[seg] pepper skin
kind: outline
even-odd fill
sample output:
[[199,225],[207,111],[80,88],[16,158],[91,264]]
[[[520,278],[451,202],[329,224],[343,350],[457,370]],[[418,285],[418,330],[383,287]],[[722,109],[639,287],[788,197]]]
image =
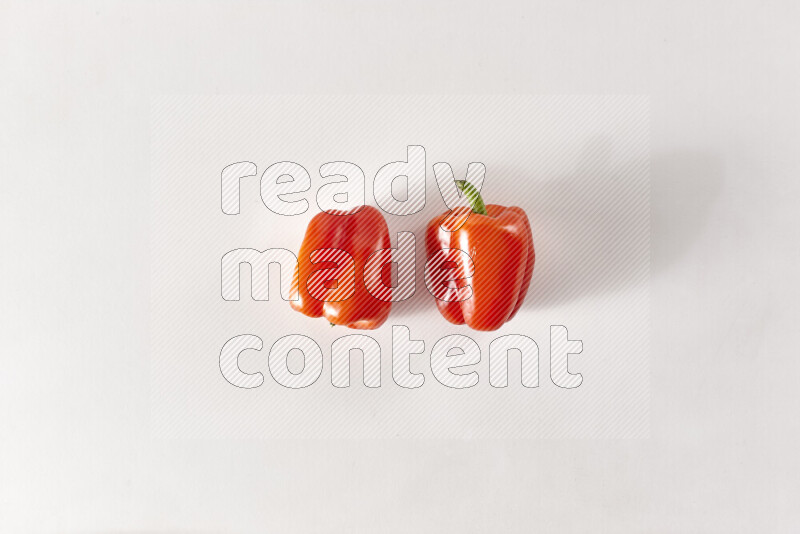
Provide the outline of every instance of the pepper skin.
[[[390,237],[385,219],[375,207],[364,206],[348,212],[322,212],[313,217],[308,226],[298,257],[298,262],[293,281],[293,293],[298,295],[298,300],[290,301],[292,308],[310,317],[324,317],[333,325],[342,325],[355,329],[375,329],[382,325],[388,317],[392,302],[377,299],[367,290],[364,280],[364,267],[373,251],[390,248]],[[313,257],[315,250],[338,249],[346,252],[354,259],[355,272],[347,276],[321,272],[328,269],[342,268],[350,262],[335,261],[332,252],[319,252]],[[323,286],[329,290],[329,296],[323,300],[316,298],[308,290],[315,287],[315,272],[318,288]],[[388,262],[380,272],[381,280],[386,288],[391,288],[391,271]]]
[[[516,315],[526,296],[534,267],[535,257],[531,228],[526,214],[521,208],[492,205],[485,206],[477,190],[466,182],[456,181],[458,186],[472,203],[472,212],[460,228],[450,233],[441,228],[441,224],[451,213],[445,213],[431,220],[426,230],[426,252],[429,259],[441,249],[461,249],[469,255],[473,263],[473,273],[470,278],[457,280],[454,287],[471,286],[472,294],[469,298],[460,302],[449,302],[436,298],[437,307],[446,320],[454,324],[466,324],[473,329],[483,331],[497,330]],[[463,259],[454,262],[459,272],[466,273],[468,269]],[[454,216],[463,216],[469,208],[456,208]]]

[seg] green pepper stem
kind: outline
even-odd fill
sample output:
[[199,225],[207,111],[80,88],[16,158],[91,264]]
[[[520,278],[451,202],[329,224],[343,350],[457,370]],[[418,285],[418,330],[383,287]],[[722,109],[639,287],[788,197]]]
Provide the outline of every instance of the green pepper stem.
[[479,191],[471,184],[464,180],[456,180],[455,182],[460,191],[462,191],[467,197],[467,199],[470,203],[473,212],[482,215],[488,215],[486,207]]

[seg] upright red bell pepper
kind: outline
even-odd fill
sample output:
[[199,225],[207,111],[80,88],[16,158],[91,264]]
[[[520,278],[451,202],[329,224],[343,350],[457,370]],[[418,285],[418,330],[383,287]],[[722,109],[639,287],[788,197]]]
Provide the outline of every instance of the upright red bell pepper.
[[[332,325],[342,325],[356,329],[376,329],[388,319],[392,301],[375,298],[365,286],[364,268],[373,251],[390,248],[390,239],[387,224],[380,211],[368,205],[348,212],[322,212],[313,217],[308,226],[298,257],[298,264],[294,274],[293,289],[299,296],[298,300],[290,301],[292,308],[310,317],[325,317]],[[386,262],[386,268],[379,273],[383,285],[391,292],[391,271]]]
[[471,286],[471,296],[465,300],[451,302],[437,298],[436,303],[441,314],[450,322],[456,324],[466,324],[473,329],[486,331],[495,330],[514,317],[522,305],[528,289],[534,267],[535,255],[531,228],[526,214],[521,208],[484,204],[479,192],[470,184],[464,181],[456,181],[457,185],[470,201],[472,212],[462,226],[453,232],[449,232],[442,228],[442,223],[450,216],[465,216],[470,208],[457,208],[453,214],[445,213],[430,221],[426,234],[426,249],[429,260],[443,249],[460,249],[470,256],[453,256],[452,262],[461,273],[470,271],[468,264],[470,257],[473,263],[471,277],[450,282],[458,287]]

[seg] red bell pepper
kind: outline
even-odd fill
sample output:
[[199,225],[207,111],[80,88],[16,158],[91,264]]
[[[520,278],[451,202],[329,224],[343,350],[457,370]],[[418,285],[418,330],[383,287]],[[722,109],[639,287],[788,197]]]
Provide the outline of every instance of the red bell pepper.
[[[486,331],[495,330],[514,317],[522,305],[528,289],[534,267],[535,255],[531,229],[526,213],[520,208],[484,204],[479,192],[470,184],[464,181],[456,181],[457,185],[471,203],[471,208],[456,208],[453,213],[445,213],[430,221],[426,234],[426,249],[429,260],[444,249],[458,249],[468,253],[468,258],[462,254],[450,255],[445,263],[440,262],[439,266],[453,265],[462,277],[451,280],[450,287],[471,287],[471,296],[461,301],[448,301],[435,296],[438,310],[452,324],[466,324],[473,329]],[[466,221],[455,231],[449,232],[442,228],[442,223],[449,218],[467,217]],[[430,262],[429,267],[436,268],[435,262]],[[473,265],[468,265],[470,258]]]
[[[313,217],[308,226],[299,254],[293,281],[293,291],[299,296],[298,300],[290,301],[292,308],[310,317],[324,317],[333,325],[342,325],[356,329],[376,329],[388,319],[392,301],[378,299],[370,293],[365,284],[364,268],[373,251],[390,248],[390,237],[385,219],[375,207],[364,206],[348,212],[322,212]],[[390,298],[391,292],[391,270],[387,262],[378,274]]]

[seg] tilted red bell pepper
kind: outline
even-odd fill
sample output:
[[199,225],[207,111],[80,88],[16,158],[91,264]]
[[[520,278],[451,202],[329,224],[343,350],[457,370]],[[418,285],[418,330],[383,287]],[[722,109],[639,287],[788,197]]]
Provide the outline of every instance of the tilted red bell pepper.
[[[472,213],[466,208],[458,208],[452,213],[445,213],[430,221],[426,234],[426,249],[429,260],[443,249],[460,249],[468,254],[469,258],[456,255],[448,263],[461,273],[468,273],[467,261],[472,260],[472,276],[449,282],[456,287],[471,286],[471,296],[464,301],[448,301],[436,298],[437,307],[446,320],[455,324],[466,324],[473,329],[486,331],[495,330],[514,317],[522,304],[528,289],[534,267],[535,255],[531,228],[526,214],[521,208],[496,205],[484,205],[479,192],[470,184],[464,181],[456,181],[457,186],[467,197],[472,207]],[[442,228],[442,223],[449,217],[465,216],[469,217],[457,231],[449,232]]]
[[[390,237],[385,219],[375,207],[364,206],[348,212],[322,212],[313,217],[308,226],[298,257],[298,264],[294,274],[293,291],[299,296],[298,300],[290,301],[292,308],[310,317],[324,317],[333,325],[342,325],[356,329],[376,329],[385,322],[391,309],[391,301],[378,299],[370,293],[365,284],[364,268],[373,251],[390,248]],[[388,262],[378,274],[386,288],[391,291],[391,271]],[[352,264],[347,255],[341,252],[346,252],[352,259]]]

